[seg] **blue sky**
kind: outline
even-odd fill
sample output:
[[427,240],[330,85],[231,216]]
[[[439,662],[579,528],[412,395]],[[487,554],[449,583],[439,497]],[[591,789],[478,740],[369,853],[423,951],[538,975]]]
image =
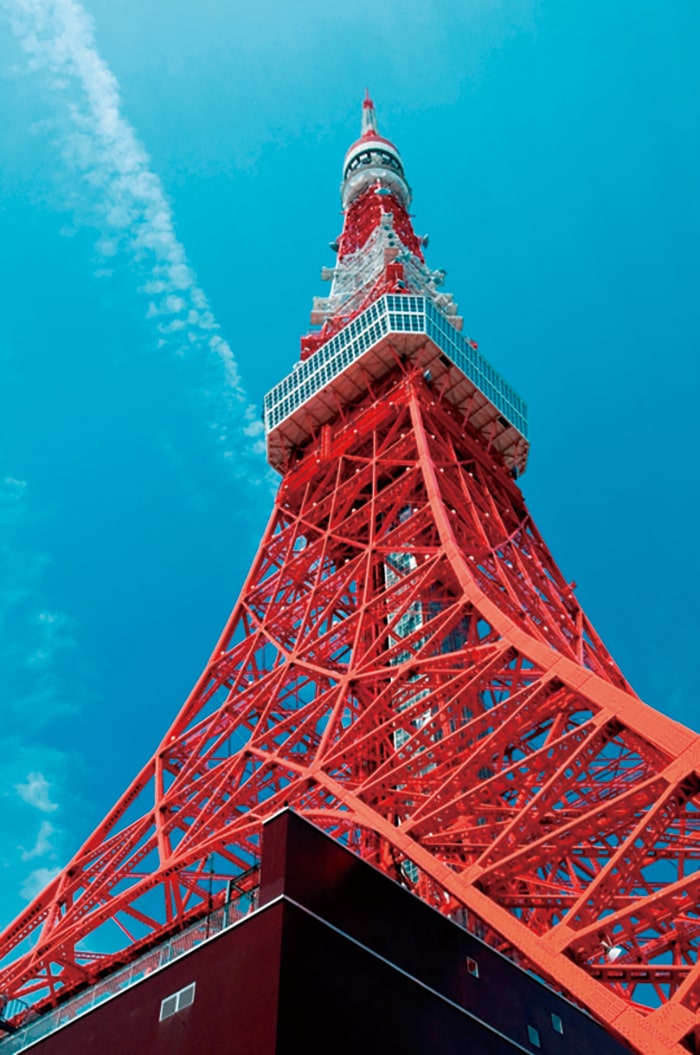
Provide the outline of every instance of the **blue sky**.
[[382,130],[400,146],[413,192],[416,229],[430,234],[429,263],[446,269],[470,336],[529,403],[533,454],[522,486],[536,521],[602,637],[643,699],[697,729],[695,671],[700,563],[695,538],[700,507],[695,439],[698,335],[700,9],[694,1],[440,0],[299,4],[114,0],[0,0],[0,689],[2,693],[0,921],[7,921],[87,836],[151,752],[203,666],[233,603],[270,511],[272,482],[258,447],[262,394],[292,367],[331,242],[340,229],[338,189],[343,152],[358,133],[361,95],[370,86]]

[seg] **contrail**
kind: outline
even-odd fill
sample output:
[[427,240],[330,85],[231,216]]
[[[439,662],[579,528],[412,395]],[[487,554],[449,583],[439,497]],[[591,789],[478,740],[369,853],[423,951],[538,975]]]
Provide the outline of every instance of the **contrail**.
[[145,276],[142,291],[148,299],[147,315],[157,323],[161,345],[171,345],[180,357],[196,355],[200,393],[207,402],[210,427],[224,456],[236,467],[241,454],[256,455],[261,449],[262,424],[242,385],[235,356],[223,336],[175,232],[172,213],[159,178],[151,169],[149,156],[122,112],[119,83],[99,54],[95,43],[92,19],[76,0],[0,0],[0,5],[29,61],[30,69],[48,71],[56,91],[66,96],[70,127],[66,142],[70,162],[99,193],[99,209],[104,233],[97,247],[106,258],[124,250]]

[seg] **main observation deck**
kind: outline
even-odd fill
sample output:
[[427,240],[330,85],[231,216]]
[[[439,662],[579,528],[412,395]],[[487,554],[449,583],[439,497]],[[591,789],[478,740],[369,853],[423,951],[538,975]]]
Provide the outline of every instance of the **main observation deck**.
[[411,361],[420,367],[442,396],[465,414],[467,422],[504,456],[507,465],[520,474],[525,470],[528,452],[526,404],[473,346],[459,334],[427,296],[386,294],[366,308],[317,350],[310,359],[296,364],[294,370],[271,390],[264,398],[264,419],[268,448],[268,459],[272,467],[283,473],[293,449],[302,448],[322,426],[337,417],[339,405],[348,405],[363,397],[372,381],[378,381],[401,361]]

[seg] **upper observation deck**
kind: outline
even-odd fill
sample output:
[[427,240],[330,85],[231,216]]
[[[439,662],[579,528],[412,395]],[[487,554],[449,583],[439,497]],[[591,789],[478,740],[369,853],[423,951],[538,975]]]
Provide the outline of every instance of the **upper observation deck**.
[[446,316],[442,314],[429,297],[387,293],[368,306],[318,348],[311,358],[296,364],[294,369],[264,397],[264,420],[270,466],[283,473],[293,450],[303,448],[319,428],[337,417],[340,408],[358,401],[368,390],[369,384],[382,378],[401,361],[409,361],[421,367],[446,400],[464,412],[468,424],[484,436],[490,445],[502,454],[508,466],[520,474],[525,470],[528,452],[526,404],[467,339],[463,338]]

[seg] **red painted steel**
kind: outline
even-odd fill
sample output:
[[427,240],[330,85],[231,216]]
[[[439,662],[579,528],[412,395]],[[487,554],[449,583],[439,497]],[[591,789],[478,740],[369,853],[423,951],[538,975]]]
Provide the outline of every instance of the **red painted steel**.
[[153,758],[77,856],[0,938],[2,953],[16,956],[0,977],[0,989],[20,998],[55,1001],[224,899],[231,876],[243,888],[255,882],[262,821],[287,803],[445,914],[459,919],[574,999],[640,1053],[693,1052],[700,993],[700,810],[700,737],[642,703],[629,687],[557,568],[502,460],[442,396],[440,388],[398,357],[395,369],[353,406],[339,407],[337,420],[299,453],[283,478],[269,523],[236,607],[201,678]]
[[423,257],[420,240],[413,230],[410,218],[406,210],[393,194],[380,197],[375,194],[373,188],[369,188],[349,206],[346,213],[343,233],[340,239],[339,258],[350,255],[363,247],[380,222],[383,214],[392,212],[394,220],[394,227],[402,242],[414,256],[423,261]]

